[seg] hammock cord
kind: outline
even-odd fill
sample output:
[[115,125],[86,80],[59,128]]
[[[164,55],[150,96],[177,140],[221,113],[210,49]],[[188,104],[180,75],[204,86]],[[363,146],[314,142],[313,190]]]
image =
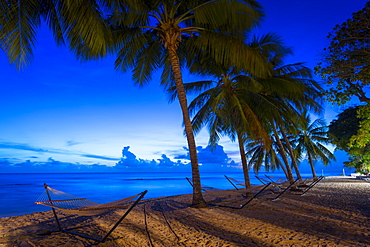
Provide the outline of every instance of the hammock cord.
[[46,190],[39,196],[35,203],[61,210],[65,210],[76,214],[87,215],[91,215],[118,208],[122,208],[130,206],[132,199],[136,198],[142,194],[142,193],[137,194],[137,195],[104,204],[100,204],[90,201],[85,198],[81,198],[71,194],[56,190],[47,186]]

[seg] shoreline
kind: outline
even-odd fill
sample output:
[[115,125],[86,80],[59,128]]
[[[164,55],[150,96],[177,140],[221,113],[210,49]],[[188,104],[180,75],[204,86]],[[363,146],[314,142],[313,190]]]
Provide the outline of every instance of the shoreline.
[[[255,199],[243,209],[232,209],[247,201],[240,191],[234,190],[216,191],[204,193],[204,199],[211,205],[206,209],[198,209],[190,207],[192,195],[182,195],[143,200],[121,223],[105,243],[98,244],[101,246],[238,246],[370,246],[369,222],[370,212],[370,183],[365,181],[348,176],[326,177],[303,196],[286,193],[277,201],[271,201],[277,194],[267,193]],[[84,246],[94,242],[77,236],[61,232],[50,232],[57,229],[52,210],[24,215],[0,218],[0,247],[11,246]],[[58,212],[60,216],[62,225],[95,237],[101,237],[120,216],[123,210],[119,209],[108,214],[90,217],[70,215]]]

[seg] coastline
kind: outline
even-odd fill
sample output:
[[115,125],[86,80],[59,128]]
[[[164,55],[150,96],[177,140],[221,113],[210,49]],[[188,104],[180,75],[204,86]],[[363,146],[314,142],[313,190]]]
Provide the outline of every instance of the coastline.
[[[242,209],[232,209],[247,201],[240,191],[234,190],[216,191],[204,193],[204,198],[211,206],[207,209],[198,209],[190,207],[192,195],[182,195],[143,200],[127,217],[112,234],[105,243],[98,246],[252,246],[370,246],[369,228],[370,204],[369,194],[370,188],[369,182],[351,177],[338,176],[325,178],[303,196],[296,195],[292,193],[285,193],[278,201],[272,201],[276,194],[267,193],[253,200],[249,205]],[[0,218],[0,246],[84,246],[94,242],[77,236],[61,232],[50,232],[56,229],[56,224],[51,210],[19,216]],[[90,217],[70,215],[58,212],[63,226],[75,228],[77,232],[81,230],[86,234],[100,238],[120,216],[121,209],[108,214]]]

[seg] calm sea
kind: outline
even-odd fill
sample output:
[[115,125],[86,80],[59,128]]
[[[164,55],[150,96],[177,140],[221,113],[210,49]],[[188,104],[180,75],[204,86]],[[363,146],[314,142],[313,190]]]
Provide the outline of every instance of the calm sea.
[[[50,210],[50,208],[40,205],[35,204],[34,202],[44,190],[43,186],[44,182],[52,188],[66,192],[77,196],[86,198],[97,203],[105,203],[127,197],[148,190],[146,199],[159,197],[192,193],[192,189],[185,177],[191,178],[191,173],[51,173],[44,173],[38,174],[32,173],[18,174],[0,173],[0,217],[4,217],[20,215],[36,212]],[[222,189],[233,189],[232,185],[226,180],[223,173],[201,173],[202,184]],[[241,172],[225,174],[235,179],[243,181],[243,174]],[[254,177],[255,173],[251,172],[250,176],[252,184],[260,184],[258,180]],[[283,177],[282,173],[268,173],[272,176],[279,177]],[[310,174],[301,174],[309,178]],[[263,172],[259,174],[263,176]]]

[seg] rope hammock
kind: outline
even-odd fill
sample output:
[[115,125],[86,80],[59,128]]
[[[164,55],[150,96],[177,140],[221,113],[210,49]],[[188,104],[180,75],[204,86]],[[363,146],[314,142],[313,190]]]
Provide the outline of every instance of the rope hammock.
[[[58,230],[64,232],[68,233],[93,240],[99,242],[104,242],[120,223],[139,202],[143,198],[147,192],[146,190],[136,195],[104,204],[95,203],[85,198],[81,198],[74,195],[70,194],[51,188],[46,184],[44,184],[45,191],[43,192],[35,202],[37,204],[46,206],[51,207],[58,226]],[[61,210],[72,214],[83,215],[88,216],[100,214],[120,208],[128,208],[122,216],[102,239],[99,239],[63,229],[60,224],[60,222],[56,213],[55,209]]]
[[[246,186],[245,182],[243,182],[239,180],[232,178],[226,175],[224,175],[224,176],[236,190],[238,190],[243,189],[244,191],[251,192],[257,192],[267,184],[260,185],[256,185],[252,184],[247,190],[245,187]],[[239,188],[235,185],[243,186],[243,188]],[[269,187],[270,186],[266,187],[269,188]]]
[[132,200],[140,196],[142,193],[129,197],[111,202],[103,204],[96,203],[89,200],[85,198],[81,198],[77,196],[61,191],[52,188],[46,185],[45,190],[34,203],[46,206],[65,211],[72,214],[83,215],[94,215],[99,214],[110,211],[114,209],[123,208],[130,206]]
[[[201,183],[201,188],[203,192],[212,191],[221,191],[221,189],[216,188],[202,184]],[[187,177],[186,178],[186,179],[193,188],[193,183],[192,179],[191,179]]]

